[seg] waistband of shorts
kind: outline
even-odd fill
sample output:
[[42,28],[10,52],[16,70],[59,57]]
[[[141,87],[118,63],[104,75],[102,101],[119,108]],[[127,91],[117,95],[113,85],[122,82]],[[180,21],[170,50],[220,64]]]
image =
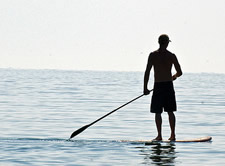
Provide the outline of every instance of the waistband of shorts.
[[173,84],[173,81],[167,81],[163,82],[154,82],[155,85],[164,85]]
[[154,85],[154,89],[163,88],[171,88],[169,87],[173,88],[173,81],[167,81],[165,82],[155,82]]

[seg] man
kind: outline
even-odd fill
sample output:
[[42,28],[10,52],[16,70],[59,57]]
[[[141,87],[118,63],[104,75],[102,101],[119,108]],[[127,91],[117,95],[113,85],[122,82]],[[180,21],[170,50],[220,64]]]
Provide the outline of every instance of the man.
[[[182,75],[182,71],[179,63],[175,55],[176,54],[174,54],[167,50],[168,45],[170,41],[169,36],[165,34],[161,34],[163,35],[160,35],[158,41],[159,45],[159,49],[151,53],[150,53],[144,77],[144,95],[148,95],[150,92],[147,87],[149,79],[151,69],[154,68],[154,87],[151,104],[151,112],[156,114],[155,115],[155,121],[157,129],[158,135],[154,140],[158,141],[162,140],[162,135],[161,131],[162,125],[162,119],[161,114],[163,110],[168,113],[171,132],[171,135],[169,139],[170,141],[176,140],[175,129],[176,118],[173,112],[177,110],[176,105],[175,93],[173,85],[173,80],[175,80]],[[173,64],[174,65],[176,72],[176,74],[172,75],[171,69],[172,70],[172,69]]]

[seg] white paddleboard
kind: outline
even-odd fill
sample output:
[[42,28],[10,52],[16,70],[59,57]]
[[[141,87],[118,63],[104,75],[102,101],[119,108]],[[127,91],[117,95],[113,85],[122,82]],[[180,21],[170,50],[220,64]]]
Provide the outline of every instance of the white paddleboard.
[[208,142],[212,140],[212,137],[208,136],[204,137],[193,139],[176,140],[175,141],[165,140],[160,141],[152,140],[121,140],[121,142],[125,142],[136,143],[143,143],[147,144],[158,143],[162,143],[177,142],[182,142],[180,143],[191,142],[189,143],[194,142]]

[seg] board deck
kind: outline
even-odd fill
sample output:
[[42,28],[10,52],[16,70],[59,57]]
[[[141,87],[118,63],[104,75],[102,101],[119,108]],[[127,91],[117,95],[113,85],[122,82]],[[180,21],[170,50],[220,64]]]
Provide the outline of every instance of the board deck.
[[165,140],[160,141],[150,140],[129,140],[131,141],[127,140],[123,140],[120,142],[124,142],[139,143],[151,144],[156,143],[165,143],[176,142],[180,142],[182,143],[191,142],[189,143],[194,142],[208,142],[212,140],[212,137],[208,136],[204,137],[193,139],[176,140],[175,141]]

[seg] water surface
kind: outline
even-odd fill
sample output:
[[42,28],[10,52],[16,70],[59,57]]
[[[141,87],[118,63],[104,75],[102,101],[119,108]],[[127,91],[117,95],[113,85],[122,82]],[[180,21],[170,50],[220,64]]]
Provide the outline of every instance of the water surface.
[[[177,139],[194,138],[206,136],[213,136],[212,142],[202,143],[165,143],[146,146],[145,144],[136,144],[129,142],[120,142],[120,140],[146,140],[153,139],[156,135],[156,131],[154,121],[154,114],[149,114],[149,103],[151,95],[143,97],[121,109],[87,129],[71,141],[67,141],[73,131],[96,120],[100,117],[136,97],[142,94],[143,80],[143,72],[119,72],[75,71],[49,70],[28,70],[0,69],[0,113],[1,123],[0,130],[1,134],[0,139],[0,165],[192,165],[223,165],[225,161],[224,156],[225,152],[224,133],[225,112],[224,89],[225,75],[211,73],[185,74],[180,78],[174,82],[177,97],[178,111],[176,112],[177,120]],[[166,112],[163,115],[163,136],[166,140],[170,136],[169,126]],[[152,79],[148,87],[152,88]]]

